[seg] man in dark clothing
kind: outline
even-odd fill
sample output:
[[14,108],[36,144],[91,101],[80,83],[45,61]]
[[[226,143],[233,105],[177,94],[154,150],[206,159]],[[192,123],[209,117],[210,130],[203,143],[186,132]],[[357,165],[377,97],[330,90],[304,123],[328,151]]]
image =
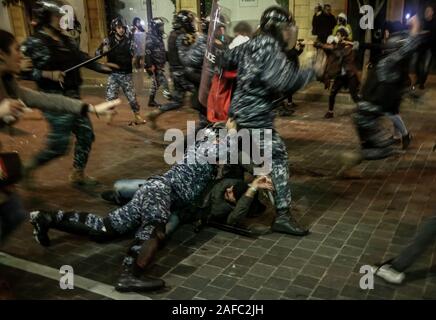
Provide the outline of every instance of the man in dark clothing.
[[[109,52],[107,55],[107,59],[109,63],[113,63],[119,66],[117,70],[112,72],[108,79],[106,95],[106,100],[110,101],[118,99],[119,90],[121,87],[128,100],[131,108],[134,114],[134,119],[132,124],[143,124],[144,121],[140,115],[140,108],[136,96],[132,73],[132,62],[135,51],[135,42],[133,38],[133,34],[128,34],[127,26],[121,17],[116,17],[111,23],[111,29],[110,36],[104,40],[96,52],[97,55],[103,54]],[[109,119],[108,123],[112,122],[112,115]]]
[[[65,13],[62,8],[66,3],[60,0],[37,1],[34,16],[37,22],[36,32],[23,43],[22,49],[25,55],[31,58],[33,66],[32,77],[36,82],[40,91],[47,93],[61,94],[68,97],[79,99],[82,80],[79,68],[66,74],[62,72],[91,58],[80,50],[75,42],[61,32],[60,20]],[[35,169],[67,153],[72,133],[76,136],[76,143],[74,153],[73,171],[70,176],[70,181],[75,185],[93,185],[98,184],[96,180],[85,175],[84,171],[88,160],[94,138],[92,124],[88,116],[44,112],[44,116],[50,124],[51,130],[48,135],[47,147],[36,155],[32,160],[25,164],[24,176],[29,179]],[[107,66],[95,62],[86,66],[86,67],[102,73],[109,73],[113,70]]]
[[433,56],[436,50],[436,19],[434,16],[434,7],[430,5],[425,8],[424,17],[421,22],[421,30],[424,31],[429,32],[430,34],[427,41],[420,46],[419,50],[416,54],[415,61],[415,70],[417,78],[416,81],[415,86],[422,90],[425,89],[425,84],[427,80],[429,74],[431,70],[433,60]]
[[182,10],[174,16],[173,26],[173,30],[170,34],[168,41],[168,58],[170,67],[170,71],[174,85],[174,89],[172,93],[172,101],[160,107],[147,115],[147,119],[154,125],[156,118],[163,113],[172,110],[177,109],[183,106],[183,101],[186,92],[194,92],[196,86],[186,77],[186,70],[180,58],[180,53],[183,47],[188,47],[195,42],[195,36],[196,28],[194,23],[195,19],[192,12],[186,10]]
[[369,71],[367,80],[362,90],[362,99],[358,104],[358,109],[354,119],[356,125],[362,148],[362,159],[367,160],[373,160],[387,158],[396,152],[391,146],[396,142],[393,138],[384,138],[384,130],[377,121],[387,113],[395,113],[401,103],[404,92],[403,88],[408,78],[408,66],[412,55],[415,51],[426,39],[427,35],[417,33],[417,23],[414,23],[409,35],[407,32],[402,31],[391,34],[384,45],[380,59],[374,67]]
[[145,51],[146,49],[145,67],[147,72],[152,78],[152,84],[148,106],[153,107],[159,107],[160,105],[156,103],[155,98],[160,86],[163,86],[163,96],[168,99],[171,98],[168,81],[165,75],[165,71],[164,70],[167,59],[167,55],[163,39],[164,31],[164,19],[157,17],[152,19],[149,30],[146,36]]
[[407,247],[402,250],[398,256],[376,267],[373,267],[374,273],[386,281],[393,284],[400,284],[406,279],[405,271],[413,265],[416,261],[436,240],[436,216],[433,216],[426,222],[422,226],[418,231],[413,241]]
[[322,13],[316,17],[315,23],[316,25],[315,30],[317,37],[317,41],[318,41],[322,43],[326,43],[328,37],[332,34],[333,30],[336,25],[336,18],[331,12],[332,10],[330,5],[325,3],[324,8]]

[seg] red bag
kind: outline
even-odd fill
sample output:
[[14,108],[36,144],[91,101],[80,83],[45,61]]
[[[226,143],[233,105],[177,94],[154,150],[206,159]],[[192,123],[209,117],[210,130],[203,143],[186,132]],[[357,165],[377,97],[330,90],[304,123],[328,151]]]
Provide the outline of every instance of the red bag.
[[237,71],[224,71],[221,77],[217,74],[215,74],[212,80],[210,89],[208,97],[207,110],[207,115],[208,121],[213,123],[218,122],[223,122],[227,121],[228,117],[228,112],[230,107],[232,96],[233,91],[236,83]]

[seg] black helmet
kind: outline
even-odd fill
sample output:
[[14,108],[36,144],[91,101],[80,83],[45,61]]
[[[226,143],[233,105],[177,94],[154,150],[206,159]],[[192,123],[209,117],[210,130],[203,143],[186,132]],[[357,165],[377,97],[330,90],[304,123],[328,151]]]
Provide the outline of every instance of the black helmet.
[[261,32],[265,33],[270,35],[281,42],[283,41],[282,31],[287,27],[294,25],[294,21],[291,15],[288,10],[278,6],[274,6],[265,10],[261,17],[260,24],[260,28]]
[[116,31],[116,27],[120,26],[124,28],[126,31],[127,33],[127,24],[125,20],[120,16],[119,16],[115,18],[111,21],[110,29],[110,33],[115,33]]
[[205,18],[202,18],[201,21],[201,31],[205,34],[207,34],[209,29],[210,21],[210,16],[209,16]]
[[180,10],[174,17],[173,24],[173,28],[177,30],[178,29],[184,28],[188,33],[193,33],[196,31],[195,24],[195,18],[193,13],[187,10]]
[[165,22],[169,22],[164,18],[159,17],[155,17],[151,20],[150,25],[150,27],[151,31],[157,35],[162,36],[164,33],[164,28]]
[[33,18],[36,22],[37,26],[50,26],[51,18],[53,14],[60,16],[64,16],[67,12],[62,7],[70,4],[63,0],[38,0],[35,5],[32,11]]

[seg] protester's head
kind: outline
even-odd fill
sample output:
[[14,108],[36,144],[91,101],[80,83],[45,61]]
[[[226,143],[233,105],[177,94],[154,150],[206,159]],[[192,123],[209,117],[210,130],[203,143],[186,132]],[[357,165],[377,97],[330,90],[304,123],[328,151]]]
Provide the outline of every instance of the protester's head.
[[347,39],[349,35],[348,31],[344,28],[339,28],[336,34],[336,36],[338,40],[338,42],[340,42],[346,40],[347,40]]
[[323,8],[321,4],[319,2],[315,7],[314,9],[314,13],[317,14],[323,11]]
[[234,204],[236,204],[238,200],[242,197],[247,190],[248,186],[244,181],[240,181],[231,186],[227,188],[226,189],[224,193],[224,199],[228,202]]
[[145,31],[142,25],[142,19],[138,17],[135,17],[132,22],[132,24],[135,28],[141,32],[144,32]]
[[244,21],[241,21],[235,26],[233,31],[234,31],[235,36],[241,35],[244,36],[251,37],[253,33],[253,32],[252,28],[250,24]]
[[347,23],[347,15],[344,13],[340,13],[338,16],[338,24],[341,25],[345,26]]
[[293,22],[292,17],[288,10],[278,6],[274,6],[265,10],[261,17],[260,26],[260,33],[270,35],[278,41],[284,46],[287,44],[294,35],[291,33],[295,30],[293,27]]
[[57,31],[61,31],[61,27],[60,23],[61,19],[67,12],[62,8],[66,5],[68,5],[68,3],[62,0],[40,0],[35,3],[33,10],[33,18],[35,21],[37,28],[46,27],[53,29]]
[[424,16],[425,20],[430,21],[433,19],[434,15],[434,7],[431,5],[427,5],[425,9]]
[[120,37],[122,37],[126,34],[127,26],[127,25],[122,17],[117,17],[111,21],[111,33],[116,35]]
[[332,14],[332,8],[330,4],[325,4],[324,7],[324,13],[328,14]]
[[4,30],[0,30],[0,65],[2,69],[13,74],[19,74],[21,70],[21,64],[22,56],[19,43],[15,39],[14,35]]

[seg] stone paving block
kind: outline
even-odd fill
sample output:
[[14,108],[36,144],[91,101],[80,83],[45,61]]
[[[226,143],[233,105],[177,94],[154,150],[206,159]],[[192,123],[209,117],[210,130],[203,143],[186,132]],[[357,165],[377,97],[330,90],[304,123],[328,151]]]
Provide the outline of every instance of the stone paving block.
[[255,275],[249,274],[247,274],[243,276],[238,282],[239,285],[256,289],[260,288],[266,281],[267,279],[266,277],[262,277]]
[[178,287],[174,289],[168,296],[169,299],[180,300],[189,300],[193,298],[197,295],[198,291],[187,288],[182,287]]
[[280,265],[280,264],[285,258],[286,257],[273,255],[265,254],[259,261],[259,262],[267,265],[276,266]]
[[253,266],[249,271],[250,274],[261,276],[265,277],[264,276],[272,274],[277,268],[272,266],[261,263],[257,263],[253,265]]
[[224,275],[219,275],[219,276],[215,278],[216,279],[209,284],[212,286],[217,287],[225,289],[230,289],[234,287],[238,281],[239,280],[238,278]]
[[198,297],[201,298],[208,300],[218,300],[222,299],[227,292],[228,290],[221,288],[210,286],[205,286],[207,287],[203,288],[201,292],[199,292]]
[[313,289],[310,289],[294,285],[289,287],[288,288],[284,293],[283,295],[284,299],[297,300],[305,300],[309,298],[311,294],[312,290]]
[[251,298],[254,294],[256,291],[256,290],[246,287],[238,285],[232,288],[227,294],[228,297],[242,300],[246,300]]

